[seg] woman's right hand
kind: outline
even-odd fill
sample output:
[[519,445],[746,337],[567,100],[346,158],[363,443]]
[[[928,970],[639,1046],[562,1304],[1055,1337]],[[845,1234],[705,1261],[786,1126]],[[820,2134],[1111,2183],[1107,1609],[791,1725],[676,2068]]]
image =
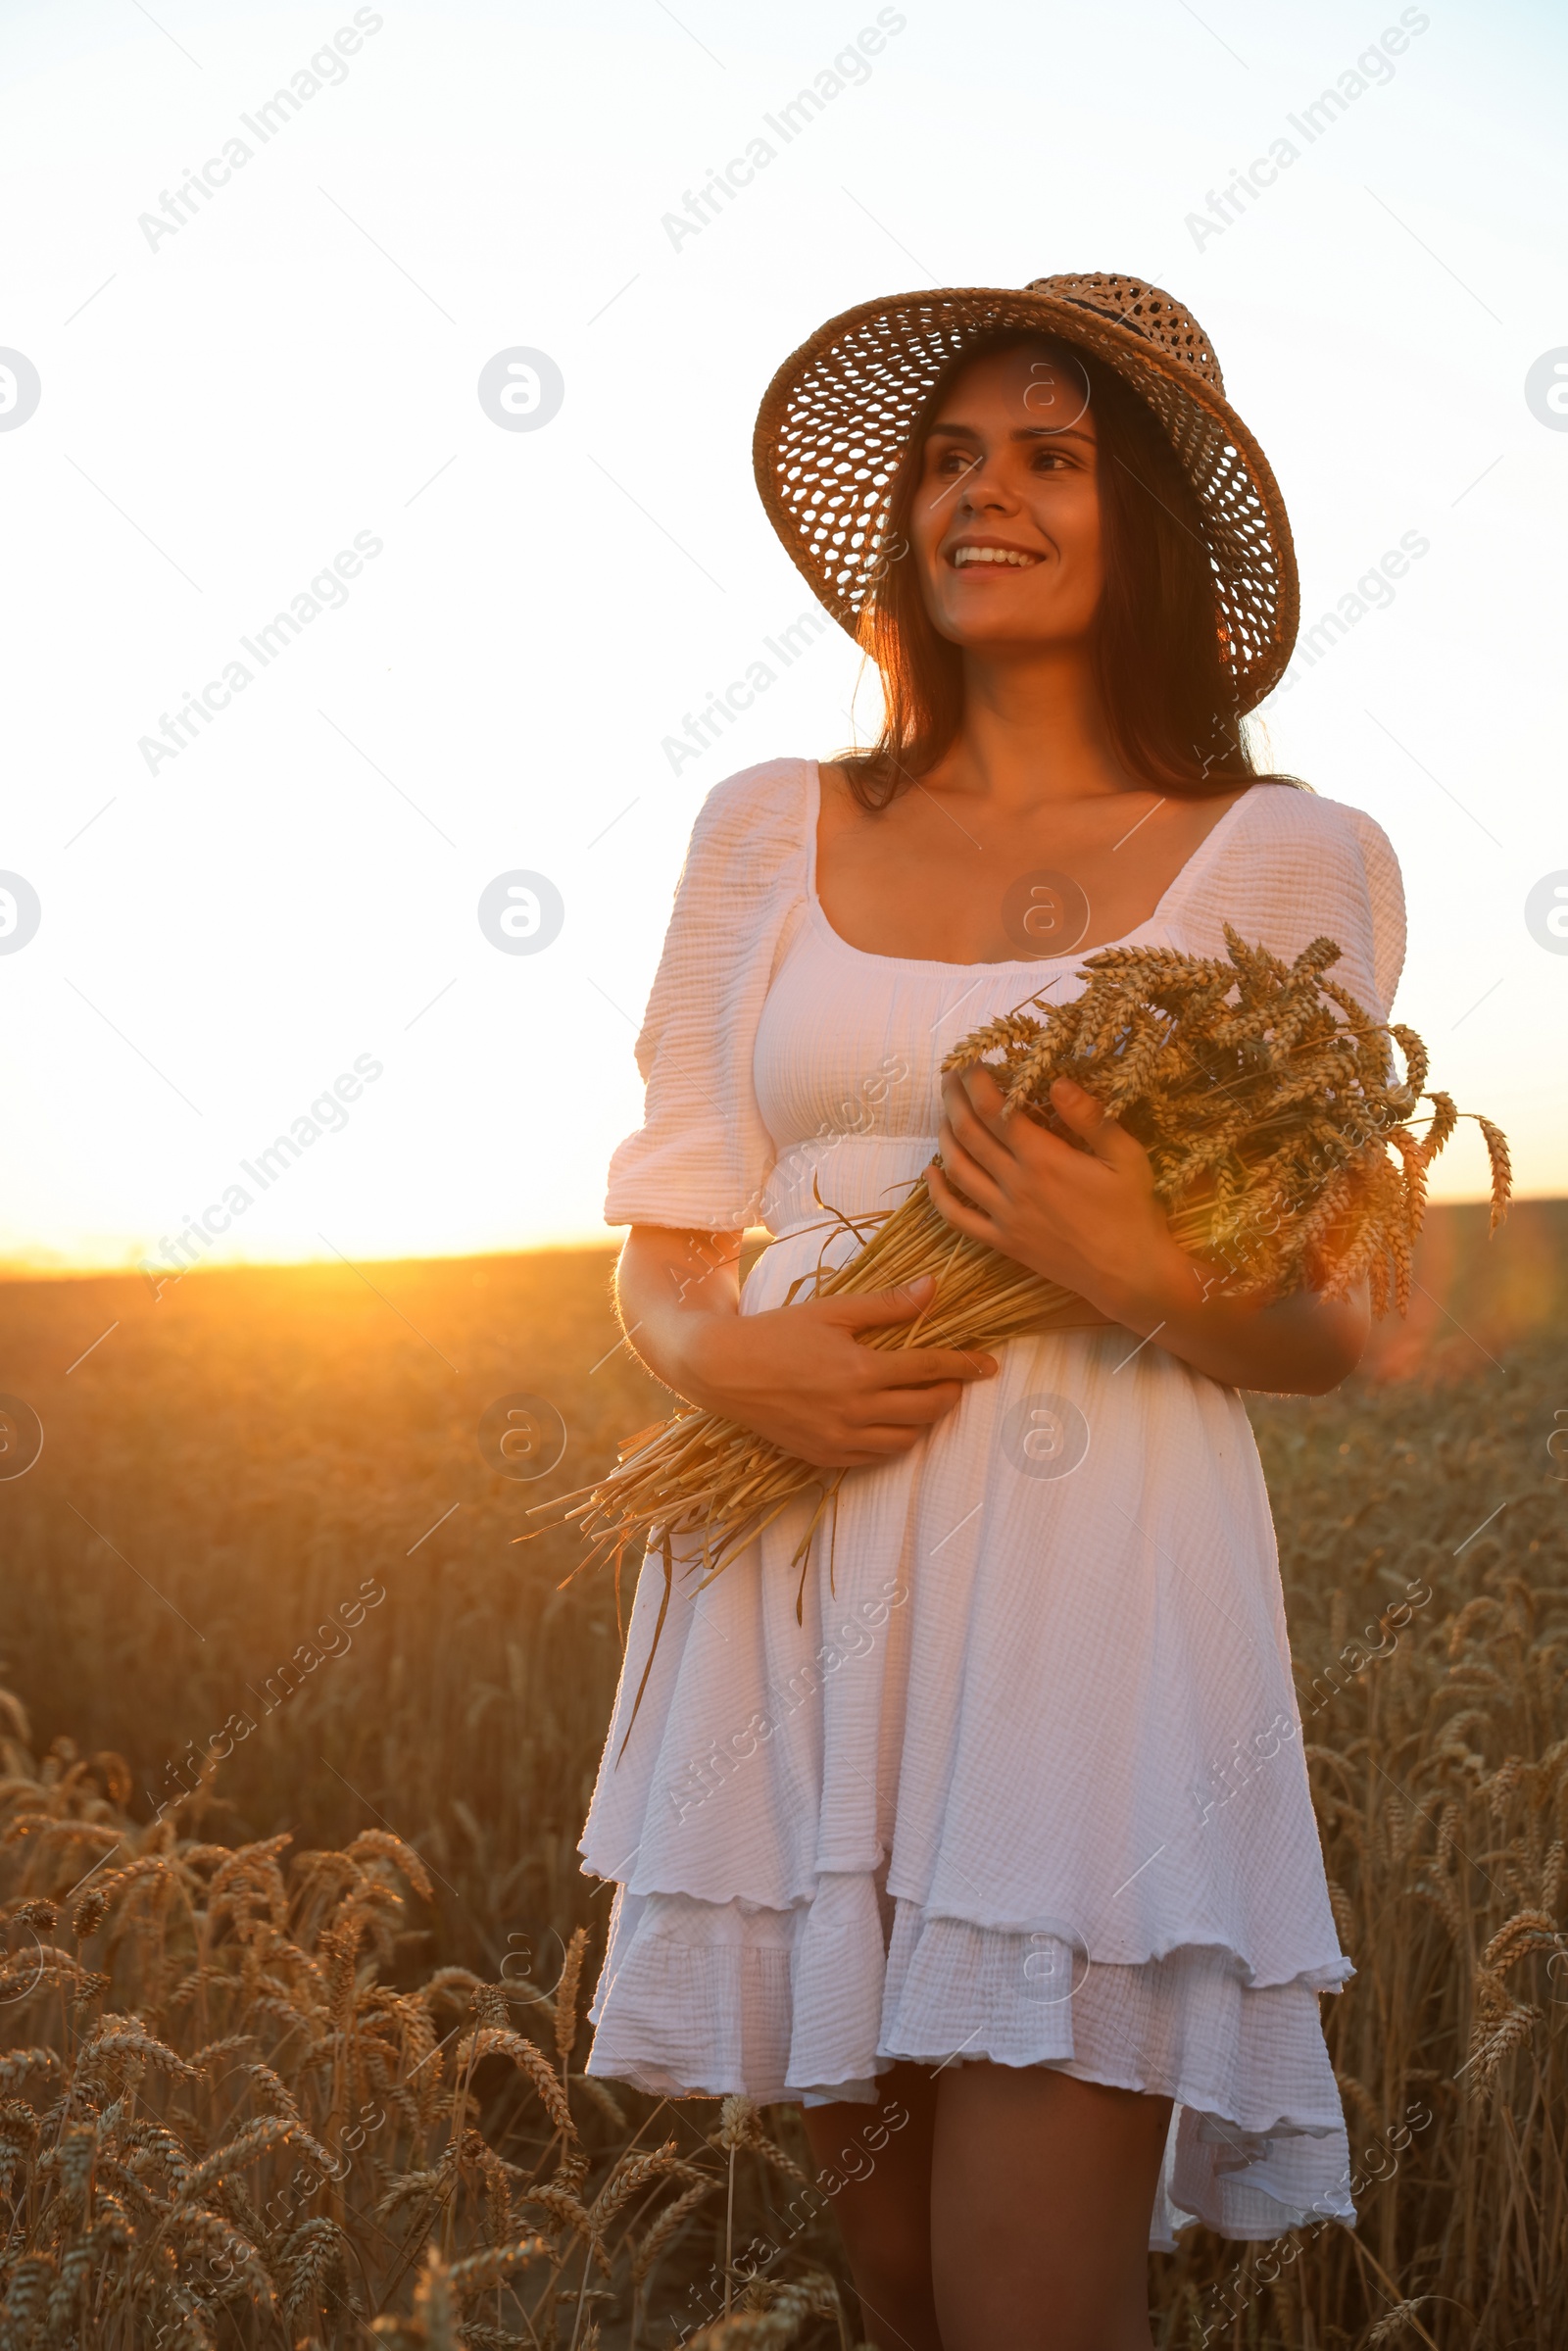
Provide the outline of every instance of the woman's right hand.
[[856,1333],[913,1320],[932,1297],[933,1277],[883,1292],[814,1298],[751,1314],[741,1313],[739,1268],[744,1235],[634,1225],[616,1267],[616,1301],[628,1342],[658,1379],[696,1404],[750,1429],[788,1453],[819,1468],[868,1466],[907,1451],[957,1404],[965,1384],[998,1371],[995,1354],[935,1346],[886,1349],[860,1345]]
[[859,1344],[857,1332],[913,1320],[933,1295],[933,1277],[882,1292],[815,1298],[748,1315],[694,1317],[685,1386],[695,1401],[746,1427],[815,1468],[867,1466],[908,1451],[932,1426],[956,1407],[967,1383],[997,1373],[996,1355],[942,1347],[882,1349]]

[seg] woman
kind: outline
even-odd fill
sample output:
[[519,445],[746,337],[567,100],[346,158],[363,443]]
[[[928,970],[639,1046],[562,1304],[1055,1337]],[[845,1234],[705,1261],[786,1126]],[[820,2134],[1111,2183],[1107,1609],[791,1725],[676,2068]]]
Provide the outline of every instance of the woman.
[[[1223,953],[1223,922],[1287,956],[1325,931],[1341,943],[1345,985],[1384,1015],[1404,952],[1398,867],[1369,818],[1253,769],[1242,720],[1289,661],[1298,604],[1284,505],[1195,320],[1157,288],[1103,275],[895,299],[833,319],[778,371],[757,425],[757,472],[771,518],[817,594],[878,661],[887,716],[876,748],[827,764],[782,759],[719,784],[700,809],[639,1045],[646,1121],[613,1155],[606,1220],[630,1224],[616,1290],[628,1340],[667,1386],[844,1479],[833,1545],[815,1545],[801,1596],[789,1561],[812,1500],[805,1496],[700,1595],[678,1582],[632,1736],[625,1739],[664,1584],[652,1565],[638,1586],[620,1692],[582,1846],[588,1871],[618,1882],[589,2069],[664,2091],[798,2099],[822,2163],[859,2149],[837,2203],[872,2340],[916,2351],[1126,2351],[1149,2342],[1146,2249],[1194,2217],[1236,2238],[1272,2238],[1315,2211],[1351,2219],[1344,2118],[1317,2009],[1346,1980],[1311,1809],[1267,1498],[1240,1390],[1324,1394],[1354,1368],[1369,1327],[1366,1298],[1242,1302],[1169,1237],[1141,1146],[1076,1088],[1054,1095],[1075,1146],[1026,1120],[1004,1123],[988,1073],[940,1076],[941,1057],[966,1032],[1036,994],[1071,996],[1083,955],[1119,940]],[[925,1291],[783,1303],[795,1278],[855,1246],[818,1208],[885,1209],[922,1177],[946,1221],[1080,1296],[1064,1326],[983,1352],[866,1349],[857,1334],[918,1313]],[[776,1238],[739,1288],[742,1232],[760,1220]]]

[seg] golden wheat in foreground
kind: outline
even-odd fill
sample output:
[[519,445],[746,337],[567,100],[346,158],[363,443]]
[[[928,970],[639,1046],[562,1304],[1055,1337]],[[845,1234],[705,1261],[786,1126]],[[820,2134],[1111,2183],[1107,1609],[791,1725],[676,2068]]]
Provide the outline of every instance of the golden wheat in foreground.
[[[1110,947],[1086,959],[1084,993],[1036,1016],[1042,996],[966,1036],[943,1061],[945,1071],[984,1062],[996,1072],[1008,1114],[1030,1115],[1059,1132],[1049,1091],[1063,1076],[1083,1086],[1148,1149],[1174,1238],[1211,1265],[1231,1298],[1282,1297],[1306,1284],[1333,1298],[1367,1281],[1375,1313],[1407,1308],[1412,1249],[1424,1213],[1427,1171],[1461,1116],[1447,1094],[1425,1091],[1429,1055],[1413,1029],[1380,1022],[1326,974],[1343,951],[1319,937],[1291,964],[1226,927],[1227,956],[1201,959],[1170,949]],[[592,1544],[583,1566],[612,1554],[618,1568],[629,1543],[654,1541],[662,1550],[667,1606],[676,1538],[698,1538],[706,1582],[812,1486],[820,1498],[793,1556],[804,1572],[812,1536],[846,1472],[822,1473],[720,1415],[690,1406],[623,1443],[617,1467],[599,1483],[538,1506],[547,1524],[576,1519]],[[851,1219],[833,1210],[834,1228],[872,1234],[845,1264],[791,1285],[819,1297],[866,1293],[935,1274],[934,1296],[914,1321],[861,1334],[866,1346],[985,1347],[1058,1323],[1073,1295],[951,1228],[932,1203],[922,1176],[898,1208]],[[1505,1138],[1491,1120],[1474,1114],[1487,1142],[1493,1177],[1493,1230],[1504,1215],[1511,1182]],[[1409,1125],[1424,1099],[1433,1105],[1424,1137]]]
[[[802,2314],[846,2274],[835,2215],[891,2119],[871,2108],[820,2168],[789,2104],[756,2118],[585,2079],[580,1998],[603,1953],[609,1898],[576,1875],[570,1845],[601,1751],[612,1678],[604,1590],[582,1580],[556,1595],[537,1544],[502,1589],[494,1572],[515,1490],[498,1477],[494,1501],[443,1572],[402,1588],[390,1650],[282,1712],[152,1823],[138,1798],[242,1655],[230,1635],[209,1685],[157,1640],[158,1605],[112,1553],[99,1581],[63,1487],[0,1486],[8,1650],[47,1729],[0,1694],[0,2341],[7,2351],[662,2351],[801,2341],[803,2351],[844,2351],[877,2327]],[[1357,2227],[1312,2225],[1270,2243],[1230,2243],[1198,2227],[1149,2265],[1155,2343],[1181,2351],[1561,2351],[1568,2295],[1568,1481],[1561,1330],[1568,1202],[1533,1203],[1483,1276],[1478,1224],[1465,1209],[1427,1221],[1407,1341],[1327,1397],[1248,1399],[1273,1501],[1302,1730],[1335,1918],[1357,1972],[1323,2019],[1346,2108]],[[402,1360],[352,1298],[323,1324],[313,1281],[273,1268],[170,1294],[146,1314],[158,1352],[107,1364],[89,1431],[111,1467],[95,1520],[117,1532],[136,1499],[165,1553],[201,1535],[279,1642],[309,1604],[315,1566],[298,1525],[373,1519],[381,1487],[400,1498],[389,1553],[450,1502],[451,1449],[418,1450],[442,1390],[411,1333]],[[601,1353],[604,1259],[518,1261],[506,1328],[561,1299],[562,1348],[582,1368]],[[319,1453],[320,1384],[289,1392],[274,1459],[255,1447],[255,1395],[233,1372],[238,1351],[321,1367],[348,1401]],[[55,1363],[71,1362],[80,1307],[71,1284],[9,1292],[12,1335],[30,1309]],[[408,1864],[354,1837],[323,1749],[408,1833]],[[502,1316],[462,1260],[431,1270],[447,1332],[487,1333]],[[190,1441],[165,1456],[131,1441],[151,1396]],[[588,1429],[613,1365],[559,1391],[569,1420]],[[623,2202],[637,2165],[667,2143],[706,2182],[665,2168]],[[259,2120],[286,2121],[272,2076],[328,2163]],[[1216,1795],[1246,1806],[1256,1785],[1216,1759]],[[420,1857],[453,1880],[427,1902],[409,1873]],[[559,1986],[560,1947],[581,1919],[591,1938]],[[514,1926],[550,1965],[516,1982]],[[555,2077],[576,2134],[562,2133],[540,2086]],[[508,2025],[534,2057],[469,2037]],[[298,1511],[256,1508],[264,1481]],[[185,1314],[179,1347],[155,1318]]]

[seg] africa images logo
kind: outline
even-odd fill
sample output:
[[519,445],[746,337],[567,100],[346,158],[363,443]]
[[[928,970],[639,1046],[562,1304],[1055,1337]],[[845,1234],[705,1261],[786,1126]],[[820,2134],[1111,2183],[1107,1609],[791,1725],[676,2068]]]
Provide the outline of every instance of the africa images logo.
[[532,431],[547,425],[560,410],[564,394],[564,380],[560,367],[547,353],[531,347],[517,346],[499,351],[483,366],[477,382],[479,405],[494,423],[510,431]]
[[41,381],[37,368],[24,354],[10,348],[0,348],[0,431],[15,429],[24,424],[36,411],[41,395]]
[[1530,890],[1525,903],[1525,917],[1528,930],[1538,945],[1554,955],[1568,955],[1568,871],[1558,870],[1543,876]]

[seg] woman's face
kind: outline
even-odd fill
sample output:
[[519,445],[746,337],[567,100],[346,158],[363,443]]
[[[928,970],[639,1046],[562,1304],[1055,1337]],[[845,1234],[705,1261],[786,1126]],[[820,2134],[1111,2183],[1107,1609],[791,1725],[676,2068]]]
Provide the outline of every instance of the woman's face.
[[1102,572],[1096,428],[1083,368],[1040,341],[978,359],[956,379],[927,432],[907,533],[931,617],[941,634],[963,647],[1002,647],[1083,640],[1099,604]]

